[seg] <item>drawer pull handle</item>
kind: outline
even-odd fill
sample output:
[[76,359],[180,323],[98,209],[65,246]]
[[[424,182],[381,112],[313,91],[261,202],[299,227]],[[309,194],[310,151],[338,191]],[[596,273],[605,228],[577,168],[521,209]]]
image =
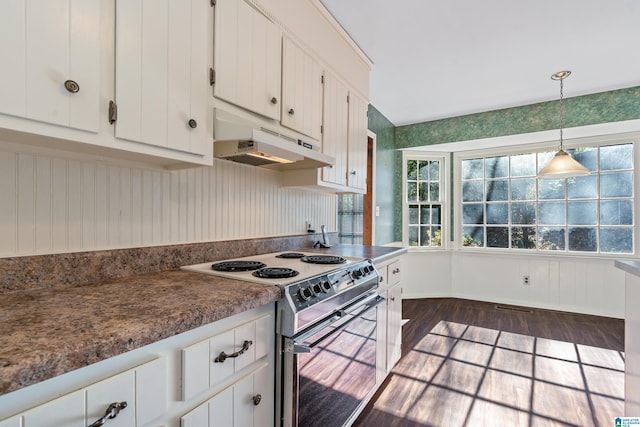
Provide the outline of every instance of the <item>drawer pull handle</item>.
[[397,274],[400,273],[400,268],[395,268],[392,272],[393,274]]
[[188,122],[188,126],[193,129],[195,129],[197,126],[197,121],[194,119],[190,119]]
[[270,101],[272,103],[270,104],[276,105],[278,101],[276,97],[272,97]]
[[290,108],[288,112],[289,115],[292,116],[296,113],[295,112],[293,108]]
[[214,360],[214,362],[218,363],[222,363],[228,358],[235,358],[241,355],[246,352],[253,343],[252,341],[246,340],[245,340],[240,350],[235,352],[231,354],[226,354],[223,350]]
[[98,427],[102,426],[110,419],[115,419],[119,412],[127,407],[127,403],[128,402],[124,401],[119,403],[118,402],[114,402],[109,405],[103,417],[97,420],[87,427]]
[[257,406],[260,404],[262,398],[261,394],[258,394],[253,397],[253,403],[256,407]]

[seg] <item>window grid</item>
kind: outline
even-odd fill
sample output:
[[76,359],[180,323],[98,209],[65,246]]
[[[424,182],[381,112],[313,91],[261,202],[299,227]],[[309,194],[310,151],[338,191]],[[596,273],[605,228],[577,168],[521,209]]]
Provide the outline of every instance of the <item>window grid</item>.
[[442,164],[441,160],[408,159],[406,163],[406,179],[407,191],[405,198],[408,209],[408,222],[407,226],[409,246],[430,247],[442,247],[442,214],[443,210],[441,193],[442,189],[441,175],[442,171]]
[[569,152],[593,172],[588,176],[563,179],[537,179],[535,174],[555,154],[550,152],[473,158],[462,160],[462,245],[468,247],[485,247],[549,251],[607,253],[634,253],[633,184],[633,143],[574,149]]

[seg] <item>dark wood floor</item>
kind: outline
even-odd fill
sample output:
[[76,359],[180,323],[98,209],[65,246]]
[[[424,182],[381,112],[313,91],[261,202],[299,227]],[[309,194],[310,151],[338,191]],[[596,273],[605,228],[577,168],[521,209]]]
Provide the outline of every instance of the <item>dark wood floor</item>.
[[514,307],[466,300],[446,299],[403,300],[403,318],[409,321],[404,325],[402,358],[355,423],[356,427],[401,426],[446,426],[450,427],[501,426],[612,426],[614,417],[624,415],[624,320]]

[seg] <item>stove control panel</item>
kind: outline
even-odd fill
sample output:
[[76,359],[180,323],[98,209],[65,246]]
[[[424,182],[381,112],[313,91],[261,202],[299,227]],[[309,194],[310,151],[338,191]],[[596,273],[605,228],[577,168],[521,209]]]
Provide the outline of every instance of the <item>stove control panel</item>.
[[321,302],[327,300],[349,288],[372,279],[373,277],[377,281],[377,273],[370,260],[359,262],[337,270],[292,284],[286,287],[287,298],[295,308],[295,311],[299,311]]

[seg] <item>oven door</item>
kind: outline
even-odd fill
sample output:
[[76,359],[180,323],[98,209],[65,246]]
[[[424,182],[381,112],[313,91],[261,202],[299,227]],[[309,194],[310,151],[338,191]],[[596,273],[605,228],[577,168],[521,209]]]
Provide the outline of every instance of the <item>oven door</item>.
[[377,305],[385,300],[375,294],[370,294],[292,338],[283,337],[283,400],[282,417],[284,426],[319,427],[341,427],[351,420],[375,389],[376,381],[376,353]]

